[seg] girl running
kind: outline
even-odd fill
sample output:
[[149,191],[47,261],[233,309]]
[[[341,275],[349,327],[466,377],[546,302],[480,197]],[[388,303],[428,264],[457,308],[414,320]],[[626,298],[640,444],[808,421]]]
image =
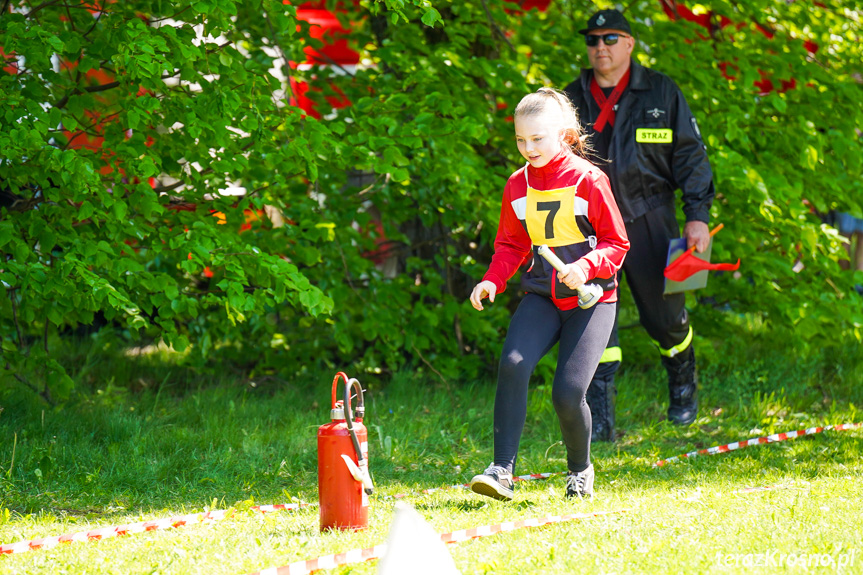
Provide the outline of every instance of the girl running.
[[[516,143],[527,164],[513,174],[506,183],[493,259],[482,281],[474,287],[470,299],[474,309],[483,310],[482,300],[487,297],[491,303],[522,264],[530,264],[520,281],[525,295],[511,320],[500,361],[494,411],[494,461],[484,472],[471,480],[472,491],[504,501],[513,499],[513,472],[526,416],[529,378],[540,359],[559,341],[558,361],[551,396],[567,451],[566,497],[592,497],[594,473],[590,460],[591,416],[584,396],[606,346],[614,322],[617,293],[616,274],[630,245],[606,175],[585,159],[586,139],[574,108],[564,93],[546,87],[522,98],[514,113]],[[599,303],[585,310],[578,307],[578,289],[587,283],[600,285],[603,291]],[[536,250],[544,243],[567,265],[558,273]]]

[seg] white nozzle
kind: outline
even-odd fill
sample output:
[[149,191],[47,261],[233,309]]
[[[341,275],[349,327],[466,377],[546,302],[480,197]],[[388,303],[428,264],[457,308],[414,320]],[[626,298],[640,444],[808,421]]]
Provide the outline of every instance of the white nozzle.
[[349,471],[354,479],[359,482],[363,482],[362,472],[355,462],[346,454],[342,454],[341,457],[347,465]]
[[354,479],[362,484],[365,492],[370,495],[373,491],[373,484],[369,474],[367,465],[364,463],[358,466],[348,455],[342,454],[341,456]]

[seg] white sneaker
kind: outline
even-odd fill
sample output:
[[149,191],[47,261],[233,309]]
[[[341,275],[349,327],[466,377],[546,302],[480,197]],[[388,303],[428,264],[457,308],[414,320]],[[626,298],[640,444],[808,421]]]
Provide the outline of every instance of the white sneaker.
[[570,471],[567,476],[565,497],[568,498],[576,497],[581,498],[591,498],[593,495],[593,487],[595,474],[592,463],[588,468],[581,472],[576,473]]
[[508,472],[503,467],[491,464],[483,474],[474,476],[470,483],[471,490],[479,494],[500,500],[507,501],[512,500],[514,496],[512,475]]

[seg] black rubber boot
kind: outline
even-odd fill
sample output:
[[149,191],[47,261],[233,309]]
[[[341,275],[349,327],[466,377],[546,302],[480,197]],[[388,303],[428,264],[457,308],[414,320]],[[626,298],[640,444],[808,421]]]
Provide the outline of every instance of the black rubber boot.
[[591,382],[586,393],[586,400],[592,416],[592,425],[591,442],[600,441],[606,441],[613,442],[615,438],[615,408],[616,388],[614,382],[614,372],[602,376],[599,369]]
[[697,378],[695,357],[693,348],[691,344],[685,351],[672,358],[662,357],[662,363],[668,372],[669,394],[670,400],[667,414],[670,421],[678,425],[689,425],[695,421],[697,414]]

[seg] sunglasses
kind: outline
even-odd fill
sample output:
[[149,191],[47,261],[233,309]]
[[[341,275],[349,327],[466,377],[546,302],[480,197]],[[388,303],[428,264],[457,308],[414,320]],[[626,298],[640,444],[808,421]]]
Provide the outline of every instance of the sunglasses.
[[613,46],[622,38],[629,37],[625,35],[617,33],[607,33],[609,34],[599,35],[589,34],[585,36],[587,46],[594,47],[598,45],[601,38],[606,46]]

